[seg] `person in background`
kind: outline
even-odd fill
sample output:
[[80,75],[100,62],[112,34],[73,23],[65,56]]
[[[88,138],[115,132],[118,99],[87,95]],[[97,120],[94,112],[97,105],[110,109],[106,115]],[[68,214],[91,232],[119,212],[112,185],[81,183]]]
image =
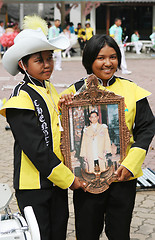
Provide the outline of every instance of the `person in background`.
[[86,29],[85,27],[86,37],[86,41],[87,41],[94,35],[93,30],[94,29],[90,26],[90,22],[88,21],[86,21],[85,25]]
[[69,29],[72,35],[73,34],[75,33],[74,29],[74,25],[73,22],[70,22],[69,25],[70,26]]
[[[4,26],[4,22],[2,21],[0,21],[0,39],[1,37],[5,32]],[[1,45],[0,47],[2,48],[0,50],[2,55],[4,52],[4,48],[2,44]]]
[[[58,19],[57,18],[54,22],[54,26],[52,26],[49,28],[48,35],[48,39],[50,40],[54,38],[59,36],[60,32],[60,27],[59,29],[60,24],[60,20]],[[59,49],[55,50],[54,51],[53,57],[56,58],[54,70],[62,71],[60,70],[62,70],[61,63],[61,50]]]
[[142,42],[139,41],[140,35],[139,37],[139,32],[136,30],[135,30],[131,37],[131,42],[134,44],[135,48],[137,54],[141,54],[141,52],[140,52],[142,48]]
[[69,41],[62,35],[48,41],[47,38],[48,28],[46,22],[38,16],[25,16],[24,21],[24,30],[19,33],[16,38],[15,44],[7,50],[3,57],[2,62],[4,67],[10,74],[14,76],[20,72],[24,75],[23,81],[16,85],[9,100],[3,106],[0,111],[0,114],[6,117],[14,137],[14,185],[16,197],[20,211],[24,216],[24,208],[27,206],[32,206],[34,212],[39,226],[41,236],[41,240],[66,240],[67,223],[69,215],[68,210],[68,203],[67,188],[74,189],[84,186],[63,163],[63,158],[60,147],[60,139],[62,129],[58,104],[59,100],[59,96],[56,90],[49,80],[54,67],[53,56],[53,49],[64,49],[69,46]]
[[[71,34],[75,34],[74,27],[73,21],[72,23],[71,21],[69,24],[70,26],[69,31],[70,29]],[[74,54],[75,53],[77,53],[73,47],[71,47],[70,51]]]
[[18,34],[18,32],[16,31],[14,31],[14,23],[12,22],[7,24],[7,28],[5,29],[5,33],[1,36],[0,41],[3,46],[5,49],[5,51],[14,44],[14,39]]
[[8,23],[7,22],[7,27],[6,27],[5,31],[6,35],[8,33],[13,33],[14,32],[14,28],[12,27],[14,27],[14,23],[12,22]]
[[[98,78],[98,89],[112,92],[120,96],[124,97],[125,102],[124,109],[126,109],[125,114],[125,121],[130,133],[130,141],[127,147],[126,157],[123,159],[115,173],[117,177],[117,181],[113,182],[105,192],[99,194],[95,194],[81,191],[80,189],[75,190],[73,196],[75,215],[76,237],[77,240],[99,240],[105,223],[105,234],[109,240],[130,240],[130,225],[135,201],[137,178],[143,175],[141,167],[147,153],[150,144],[155,132],[155,120],[149,105],[147,98],[151,93],[144,89],[138,86],[133,82],[124,78],[117,76],[117,69],[120,68],[121,62],[121,54],[119,46],[113,38],[107,35],[100,35],[96,34],[86,44],[83,52],[82,61],[88,75],[93,74]],[[71,85],[68,89],[67,89],[62,93],[79,93],[87,88],[88,81],[88,77],[85,77]]]
[[149,36],[151,40],[153,45],[153,49],[155,49],[155,26],[153,27],[154,31],[150,36]]
[[[63,31],[64,35],[69,39],[70,42],[71,40],[71,35],[70,28],[70,24],[67,24],[65,29]],[[63,59],[64,58],[67,56],[69,58],[72,56],[70,54],[71,44],[67,49],[62,52]]]
[[[51,22],[47,22],[48,28],[49,30],[52,25]],[[49,36],[49,31],[48,34]]]
[[122,74],[131,74],[131,71],[128,71],[127,68],[127,64],[125,58],[124,46],[122,42],[122,28],[121,26],[122,22],[120,18],[116,18],[115,21],[114,25],[111,26],[109,30],[109,35],[114,38],[114,39],[117,43],[120,49],[122,57],[121,60],[122,58],[121,62],[121,66]]
[[86,39],[85,35],[86,35],[84,27],[83,29],[81,23],[78,23],[77,26],[78,27],[74,30],[76,35],[77,35],[79,44],[80,46],[81,51],[83,51]]
[[13,28],[14,32],[15,32],[19,33],[20,31],[19,27],[18,24],[19,26],[18,22],[15,22],[13,26]]

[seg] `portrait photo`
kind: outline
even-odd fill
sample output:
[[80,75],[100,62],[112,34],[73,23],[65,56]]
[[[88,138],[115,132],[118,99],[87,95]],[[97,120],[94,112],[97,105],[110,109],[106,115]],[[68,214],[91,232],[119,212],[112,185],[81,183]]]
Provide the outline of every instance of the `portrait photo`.
[[115,171],[118,167],[120,159],[120,150],[119,129],[119,125],[118,104],[102,104],[93,106],[91,105],[69,108],[69,130],[70,140],[71,162],[73,171],[76,176],[81,176],[81,169],[87,172],[101,171],[102,172],[111,167]]

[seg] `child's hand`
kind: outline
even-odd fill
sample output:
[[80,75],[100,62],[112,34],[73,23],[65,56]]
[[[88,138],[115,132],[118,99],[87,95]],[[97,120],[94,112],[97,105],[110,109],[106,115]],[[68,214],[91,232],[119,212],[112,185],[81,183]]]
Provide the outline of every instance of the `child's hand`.
[[115,173],[116,174],[118,178],[116,179],[119,181],[125,181],[129,180],[132,175],[130,171],[128,169],[121,165],[117,170]]
[[86,192],[85,185],[86,187],[86,183],[82,182],[77,178],[79,177],[75,177],[74,181],[72,185],[70,187],[71,190],[75,190],[81,188]]
[[73,97],[74,99],[74,94],[72,93],[70,94],[66,94],[62,95],[58,103],[58,106],[61,107],[62,103],[65,103],[67,105],[71,104],[72,102]]

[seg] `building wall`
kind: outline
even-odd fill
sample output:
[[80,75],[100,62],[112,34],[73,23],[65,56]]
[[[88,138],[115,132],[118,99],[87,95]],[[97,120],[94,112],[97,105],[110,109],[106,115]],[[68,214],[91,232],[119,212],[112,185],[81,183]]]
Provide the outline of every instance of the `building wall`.
[[[26,4],[22,4],[21,5],[23,5],[23,13],[24,17],[26,15],[39,14],[40,16],[48,18],[52,21],[54,18],[54,4],[39,4],[30,3]],[[20,22],[20,5],[21,4],[8,4],[7,6],[7,10],[9,18],[9,21],[16,21]]]
[[76,28],[78,23],[82,22],[81,21],[81,5],[79,4],[77,8],[73,8],[70,13],[70,21],[74,23],[74,28]]
[[56,6],[56,4],[54,4],[54,19],[61,19],[60,11],[59,10]]

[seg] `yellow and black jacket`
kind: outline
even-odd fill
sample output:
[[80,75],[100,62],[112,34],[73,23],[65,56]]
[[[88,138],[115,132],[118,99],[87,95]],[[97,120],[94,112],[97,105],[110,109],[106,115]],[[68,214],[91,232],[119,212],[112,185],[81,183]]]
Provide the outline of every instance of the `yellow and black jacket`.
[[[108,84],[106,88],[102,86],[102,81],[100,80],[99,88],[104,90],[108,90],[113,92],[118,95],[123,96],[125,101],[125,118],[126,124],[131,134],[130,143],[127,150],[127,155],[121,164],[127,168],[132,174],[132,179],[140,177],[143,173],[141,167],[144,160],[150,143],[154,135],[155,130],[155,126],[154,117],[150,108],[146,97],[150,95],[151,93],[142,88],[138,86],[134,83],[128,80],[119,77],[113,76],[113,78],[109,80]],[[84,78],[72,85],[66,90],[62,94],[69,93],[73,92],[74,94],[86,88],[86,84],[87,78]]]
[[79,38],[86,39],[86,35],[85,37],[86,33],[84,28],[77,28],[73,30],[75,31],[75,33],[78,37]]
[[85,29],[86,35],[86,39],[87,41],[94,35],[93,30],[94,29],[90,27]]
[[33,78],[35,85],[31,83],[26,76],[23,81],[16,86],[11,97],[3,107],[0,112],[4,117],[5,115],[10,126],[15,140],[14,151],[14,189],[35,189],[48,188],[53,186],[53,183],[63,189],[70,187],[74,180],[74,175],[63,163],[63,157],[60,148],[60,137],[61,133],[59,130],[58,117],[56,112],[53,107],[52,97],[51,99],[50,90],[53,97],[56,107],[59,99],[58,94],[52,84],[50,84],[47,80],[42,83]]

